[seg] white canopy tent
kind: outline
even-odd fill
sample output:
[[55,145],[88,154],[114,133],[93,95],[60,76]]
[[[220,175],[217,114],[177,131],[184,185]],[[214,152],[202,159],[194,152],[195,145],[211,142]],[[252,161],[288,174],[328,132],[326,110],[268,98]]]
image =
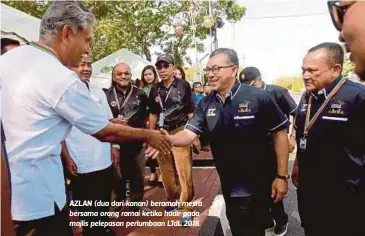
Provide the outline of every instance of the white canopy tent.
[[121,62],[127,63],[131,67],[132,79],[134,80],[140,78],[143,68],[148,65],[152,65],[152,63],[126,49],[121,49],[104,58],[97,61],[92,64],[93,70],[92,78],[91,79],[91,83],[98,86],[102,88],[106,88],[110,87],[111,83],[111,76],[112,68],[117,64]]
[[1,3],[0,14],[1,12],[1,38],[5,37],[14,39],[19,40],[23,43],[29,41],[38,41],[39,35],[40,19],[36,18],[18,10]]

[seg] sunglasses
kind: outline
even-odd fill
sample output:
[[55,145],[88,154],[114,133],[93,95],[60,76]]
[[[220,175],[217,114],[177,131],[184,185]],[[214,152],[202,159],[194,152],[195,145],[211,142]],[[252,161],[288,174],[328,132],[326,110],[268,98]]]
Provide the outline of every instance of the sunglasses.
[[156,65],[157,70],[160,70],[164,68],[164,69],[168,69],[170,66],[170,64],[167,64],[164,63]]
[[348,2],[341,3],[341,1],[328,1],[327,3],[331,17],[333,23],[335,27],[338,31],[341,31],[342,29],[344,18],[346,12],[349,7],[353,5],[356,1]]

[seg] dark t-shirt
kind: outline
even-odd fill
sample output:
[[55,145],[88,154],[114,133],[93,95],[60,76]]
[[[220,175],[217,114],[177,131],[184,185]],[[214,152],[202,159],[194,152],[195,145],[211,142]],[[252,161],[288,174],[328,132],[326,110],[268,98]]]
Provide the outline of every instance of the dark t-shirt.
[[194,103],[193,99],[192,92],[190,85],[187,81],[179,79],[175,79],[170,87],[168,88],[165,87],[162,82],[160,82],[152,87],[149,98],[149,104],[150,112],[159,116],[160,112],[164,112],[164,128],[169,131],[181,126],[185,125],[188,120],[188,115],[194,111]]

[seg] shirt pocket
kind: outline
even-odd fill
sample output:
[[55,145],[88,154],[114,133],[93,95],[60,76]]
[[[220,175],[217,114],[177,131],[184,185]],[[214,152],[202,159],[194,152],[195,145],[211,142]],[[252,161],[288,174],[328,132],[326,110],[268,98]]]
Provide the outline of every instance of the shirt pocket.
[[252,114],[248,115],[237,115],[233,117],[234,124],[234,128],[241,132],[249,129],[253,124],[256,118],[256,115]]

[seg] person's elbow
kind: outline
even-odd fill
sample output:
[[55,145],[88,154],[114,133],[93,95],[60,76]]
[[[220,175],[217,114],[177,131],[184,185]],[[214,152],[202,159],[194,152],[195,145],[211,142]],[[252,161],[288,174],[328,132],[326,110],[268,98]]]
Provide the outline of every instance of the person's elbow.
[[112,124],[110,122],[108,125],[96,133],[94,134],[92,134],[92,136],[102,142],[113,142],[113,135],[111,135],[111,128]]

